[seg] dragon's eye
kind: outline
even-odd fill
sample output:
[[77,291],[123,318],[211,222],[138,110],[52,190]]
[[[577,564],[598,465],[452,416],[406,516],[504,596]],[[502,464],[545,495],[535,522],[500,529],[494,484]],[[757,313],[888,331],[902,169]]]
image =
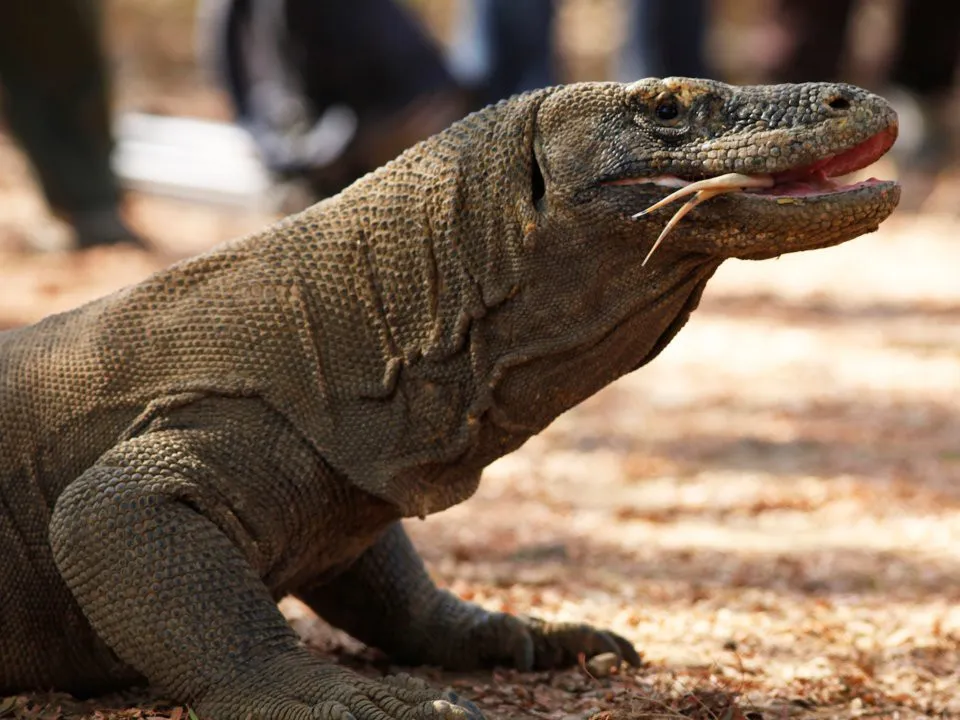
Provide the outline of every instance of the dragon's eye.
[[680,108],[676,98],[671,95],[665,94],[658,99],[654,109],[654,113],[657,119],[664,122],[669,122],[674,120],[680,115]]

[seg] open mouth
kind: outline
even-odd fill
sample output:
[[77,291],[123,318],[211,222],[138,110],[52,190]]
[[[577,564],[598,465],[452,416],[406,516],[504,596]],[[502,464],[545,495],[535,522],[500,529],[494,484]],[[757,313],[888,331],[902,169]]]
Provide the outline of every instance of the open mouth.
[[660,176],[619,180],[612,184],[651,184],[678,189],[632,217],[637,219],[678,200],[693,195],[670,219],[644,260],[644,264],[676,224],[696,206],[718,195],[739,192],[759,196],[771,196],[776,198],[821,196],[846,192],[884,183],[874,178],[850,184],[843,184],[832,179],[863,169],[877,160],[893,145],[897,135],[896,125],[891,125],[849,149],[806,165],[774,173],[752,175],[730,173],[696,181],[689,181],[673,176]]
[[768,175],[773,181],[773,186],[749,190],[761,195],[792,196],[816,195],[842,191],[880,182],[874,178],[853,184],[843,184],[832,179],[858,171],[872,164],[885,154],[893,144],[897,135],[895,127],[891,126],[853,147],[836,155],[822,159],[808,165]]
[[775,196],[805,196],[827,194],[881,182],[873,178],[852,184],[839,183],[834,179],[860,170],[874,163],[888,151],[897,137],[896,126],[890,126],[853,147],[838,154],[821,159],[809,164],[770,174],[748,175],[733,173],[697,181],[691,181],[669,175],[617,180],[610,184],[651,184],[669,188],[684,189],[689,191],[670,195],[675,199],[703,190],[739,190],[753,194]]

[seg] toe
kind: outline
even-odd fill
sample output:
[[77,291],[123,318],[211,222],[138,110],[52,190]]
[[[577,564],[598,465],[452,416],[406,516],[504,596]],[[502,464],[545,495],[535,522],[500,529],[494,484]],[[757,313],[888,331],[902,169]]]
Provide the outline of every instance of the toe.
[[323,702],[314,706],[310,715],[315,720],[357,720],[355,716],[348,707],[338,702]]
[[[436,720],[483,720],[482,714],[477,714],[460,704],[455,704],[445,700],[435,700],[422,706],[424,711],[422,715],[415,715],[411,718]],[[474,705],[474,711],[479,712]]]
[[450,703],[463,709],[467,712],[467,717],[471,720],[483,720],[483,715],[479,708],[474,703],[467,699],[461,697],[452,690],[448,689],[443,693],[442,698]]
[[421,692],[430,691],[431,687],[425,680],[412,676],[407,673],[398,673],[381,678],[381,683],[414,692]]
[[503,658],[496,658],[501,661],[509,660],[515,668],[523,672],[533,671],[536,660],[536,650],[533,637],[527,623],[516,617],[506,614],[500,614],[499,617],[502,630],[503,638],[500,642],[506,649]]
[[367,692],[368,701],[378,714],[376,718],[388,718],[392,720],[483,720],[483,715],[473,704],[450,691],[439,693],[423,680],[404,674],[389,677],[378,683]]
[[642,658],[631,642],[616,633],[608,632],[607,635],[615,644],[618,650],[620,656],[624,662],[633,667],[639,668],[642,664]]
[[611,653],[632,665],[638,665],[640,661],[639,655],[629,642],[614,633],[606,632],[585,624],[574,624],[562,623],[552,624],[533,619],[530,624],[536,645],[536,657],[535,666],[539,669],[547,669],[575,665],[582,654],[588,658],[605,653]]

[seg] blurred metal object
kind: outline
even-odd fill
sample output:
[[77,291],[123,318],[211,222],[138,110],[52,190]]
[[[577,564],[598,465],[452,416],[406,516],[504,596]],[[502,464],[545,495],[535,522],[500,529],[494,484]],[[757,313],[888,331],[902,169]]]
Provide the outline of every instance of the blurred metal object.
[[116,143],[112,160],[114,169],[124,186],[143,192],[197,202],[231,206],[243,206],[259,211],[269,211],[274,203],[271,196],[272,178],[259,159],[255,145],[246,132],[232,124],[206,120],[135,113],[127,113],[118,117],[115,125]]

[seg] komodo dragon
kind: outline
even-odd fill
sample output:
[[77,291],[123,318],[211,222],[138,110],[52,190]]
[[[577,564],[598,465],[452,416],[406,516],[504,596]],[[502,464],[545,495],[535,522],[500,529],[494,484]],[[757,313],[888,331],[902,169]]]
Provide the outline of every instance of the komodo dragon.
[[[637,663],[631,644],[610,632],[486,611],[434,586],[399,520],[438,512],[474,494],[484,465],[515,449],[568,409],[655,357],[687,321],[712,274],[726,258],[761,259],[840,243],[876,229],[899,201],[898,185],[874,180],[843,186],[828,179],[867,166],[896,139],[896,115],[882,99],[847,84],[806,84],[737,88],[710,81],[670,78],[554,87],[515,97],[469,116],[328,200],[262,231],[161,271],[138,285],[0,337],[0,693],[54,688],[85,695],[145,680],[206,718],[366,720],[481,717],[471,702],[403,675],[374,681],[320,661],[299,640],[278,610],[276,600],[292,593],[333,624],[399,661],[461,669],[502,665],[523,669],[557,667],[609,650]],[[643,265],[670,212],[632,217],[680,185],[733,172],[759,186],[714,198],[694,209]]]

